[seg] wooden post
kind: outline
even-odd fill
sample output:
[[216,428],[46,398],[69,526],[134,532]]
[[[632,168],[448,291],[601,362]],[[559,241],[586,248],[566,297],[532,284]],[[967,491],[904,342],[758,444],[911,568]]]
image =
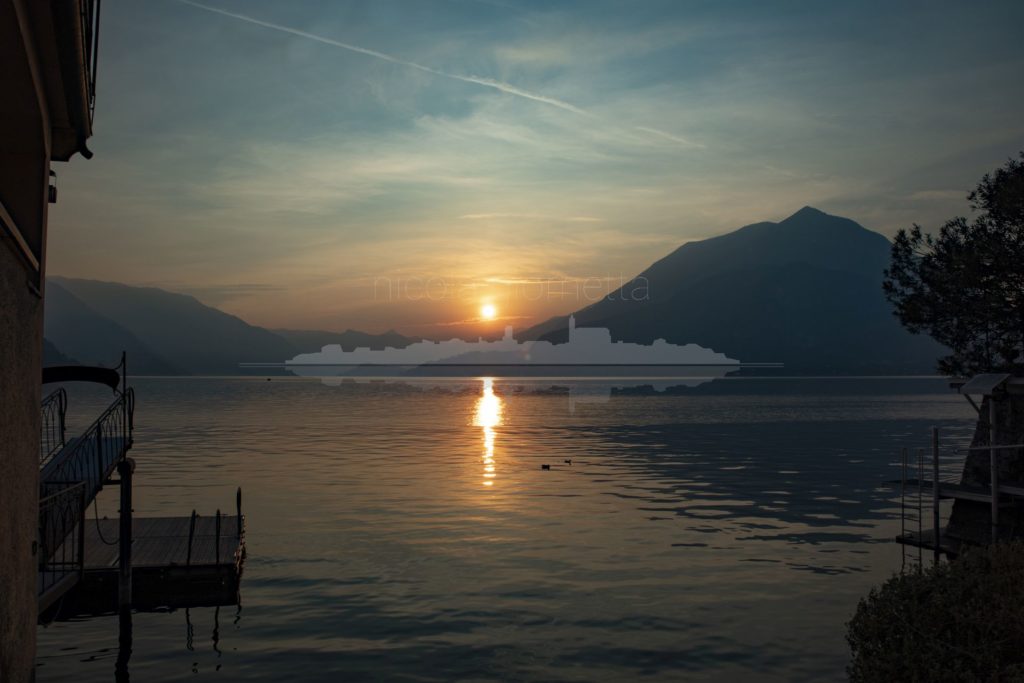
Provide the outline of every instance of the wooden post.
[[215,533],[215,564],[219,566],[220,537],[221,535],[221,512],[218,508],[216,512]]
[[933,475],[932,510],[933,515],[934,541],[934,546],[933,561],[936,566],[939,562],[940,558],[940,506],[939,489],[939,427],[932,427]]
[[917,531],[918,567],[917,567],[919,574],[923,569],[923,482],[924,460],[923,449],[917,448],[917,487],[918,491],[917,504],[917,521],[918,529]]
[[120,482],[120,512],[119,519],[120,523],[119,544],[119,608],[123,610],[130,609],[132,600],[132,571],[131,567],[132,525],[132,479],[133,461],[128,458],[123,458],[117,465]]
[[190,525],[187,550],[186,567],[190,566],[191,560],[193,540],[195,531],[196,519],[197,515],[195,509],[192,510],[190,521]]
[[998,479],[998,460],[996,446],[996,422],[997,418],[995,394],[989,396],[989,433],[991,508],[991,543],[997,543],[999,536],[999,508]]
[[906,447],[901,450],[902,463],[901,461],[901,483],[900,487],[901,505],[901,536],[906,536],[906,506],[905,501],[908,464],[908,451]]
[[133,641],[132,632],[132,617],[130,609],[125,608],[119,611],[119,645],[117,657],[115,663],[115,683],[129,683],[130,677],[128,667],[132,652]]

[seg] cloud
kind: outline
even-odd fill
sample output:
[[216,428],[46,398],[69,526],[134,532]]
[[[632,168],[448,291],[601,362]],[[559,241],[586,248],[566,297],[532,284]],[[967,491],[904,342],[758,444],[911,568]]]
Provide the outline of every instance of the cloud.
[[[718,234],[758,220],[778,219],[809,203],[887,233],[913,222],[933,225],[966,210],[965,193],[1024,139],[1019,115],[1021,94],[1004,86],[1023,64],[1010,32],[1020,21],[994,20],[993,10],[958,10],[950,18],[896,7],[850,28],[846,10],[780,15],[752,4],[741,10],[681,3],[522,3],[521,12],[495,12],[469,3],[249,3],[232,0],[185,0],[162,3],[111,3],[104,86],[93,161],[61,168],[62,202],[51,207],[50,269],[70,275],[134,282],[190,282],[198,296],[230,296],[232,312],[276,324],[388,325],[465,318],[473,310],[376,310],[363,282],[379,274],[457,274],[477,293],[608,273],[634,274],[682,243]],[[281,283],[281,291],[245,291],[224,283]],[[935,29],[891,38],[924,18]],[[950,53],[942,36],[953,36],[972,49]],[[556,301],[537,315],[570,310]]]
[[968,193],[964,190],[961,189],[957,190],[923,190],[914,192],[907,196],[907,199],[914,201],[954,200],[964,199]]
[[461,326],[483,323],[490,323],[521,320],[532,320],[534,316],[504,316],[500,317],[490,318],[475,317],[457,321],[439,322],[432,323],[432,326],[437,327]]
[[246,15],[225,10],[189,0],[175,0],[180,3],[256,25],[301,37],[318,42],[441,77],[490,88],[512,95],[552,106],[581,115],[592,116],[573,104],[552,97],[537,93],[494,79],[456,74],[399,58],[379,51],[361,47],[279,24],[265,21]]
[[705,145],[691,141],[685,138],[657,129],[646,127],[637,126],[636,130],[654,135],[683,145],[702,149],[707,147]]
[[[190,0],[174,0],[177,2],[209,12],[232,18],[255,25],[300,37],[440,77],[493,89],[520,98],[544,104],[584,117],[597,121],[601,118],[582,108],[564,100],[543,94],[492,78],[469,75],[458,74],[428,66],[379,51],[336,40],[283,25],[258,19],[247,15],[229,11]],[[701,148],[706,146],[681,137],[652,127],[633,126],[632,129],[650,135],[675,142],[688,147]],[[605,125],[621,126],[621,122],[611,122],[606,121]]]
[[481,213],[465,214],[459,217],[466,220],[520,219],[525,220],[540,220],[564,222],[587,223],[592,223],[603,222],[603,219],[590,216],[556,216],[540,214],[524,213],[510,213],[497,212],[493,213]]

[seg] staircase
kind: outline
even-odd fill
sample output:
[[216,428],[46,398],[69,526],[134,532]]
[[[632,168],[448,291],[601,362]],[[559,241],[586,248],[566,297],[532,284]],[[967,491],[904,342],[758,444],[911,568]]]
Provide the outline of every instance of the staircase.
[[84,568],[84,535],[87,509],[132,446],[134,392],[122,383],[115,391],[115,399],[82,434],[69,440],[65,438],[65,418],[67,407],[67,395],[62,387],[42,401],[42,428],[40,458],[40,488],[37,591],[40,613],[52,605],[81,579]]

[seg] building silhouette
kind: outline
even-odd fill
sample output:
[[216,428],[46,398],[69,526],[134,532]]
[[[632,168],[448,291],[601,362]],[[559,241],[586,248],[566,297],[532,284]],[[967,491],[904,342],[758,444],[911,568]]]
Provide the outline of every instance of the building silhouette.
[[386,347],[382,349],[359,348],[345,352],[340,345],[326,345],[318,352],[298,355],[284,364],[286,368],[299,375],[346,374],[344,368],[364,366],[463,366],[472,367],[495,366],[542,367],[581,367],[678,366],[739,366],[739,361],[695,344],[675,345],[658,338],[650,345],[613,341],[607,328],[576,328],[574,316],[569,317],[568,343],[554,344],[545,340],[521,342],[515,339],[512,327],[506,327],[504,336],[497,341],[451,339],[443,341],[422,340],[401,349]]
[[41,435],[41,377],[48,204],[57,200],[52,162],[68,160],[77,153],[90,157],[86,142],[92,133],[98,12],[99,0],[0,0],[0,191],[0,308],[3,318],[0,330],[0,532],[0,681],[22,682],[34,679],[37,596],[39,473]]

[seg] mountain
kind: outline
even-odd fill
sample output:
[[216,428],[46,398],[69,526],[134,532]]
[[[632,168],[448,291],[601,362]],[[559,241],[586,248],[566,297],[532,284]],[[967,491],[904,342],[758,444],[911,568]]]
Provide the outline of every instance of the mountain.
[[[789,370],[800,372],[931,372],[944,349],[928,337],[911,335],[900,326],[882,292],[881,284],[890,253],[890,241],[852,221],[806,207],[781,222],[759,222],[718,237],[686,243],[607,297],[575,313],[577,326],[608,327],[616,340],[649,343],[659,337],[678,344],[693,342],[746,362],[783,362]],[[565,341],[567,318],[553,318],[527,331],[523,338]]]
[[46,335],[61,351],[89,364],[97,353],[83,354],[75,348],[83,344],[107,355],[118,354],[123,347],[128,353],[130,371],[144,374],[165,373],[156,369],[155,360],[160,359],[179,372],[195,374],[244,374],[238,363],[251,362],[280,362],[297,354],[295,347],[280,336],[201,303],[193,297],[150,287],[136,287],[115,283],[57,277],[47,279],[48,288],[69,294],[81,305],[61,307],[75,302],[68,300],[54,304],[48,289],[46,303],[47,315],[54,309],[53,323],[60,328],[51,330],[51,316],[47,316]]
[[[659,337],[676,344],[694,343],[746,362],[781,362],[792,372],[881,373],[933,372],[936,358],[945,351],[928,337],[911,335],[899,325],[881,291],[883,271],[889,261],[890,241],[849,220],[806,207],[782,221],[757,223],[720,236],[683,245],[605,298],[574,313],[578,327],[609,327],[614,339],[648,344]],[[186,296],[154,288],[54,277],[47,279],[45,336],[50,343],[48,358],[61,354],[86,364],[115,365],[122,349],[128,352],[130,372],[142,374],[245,374],[239,362],[278,362],[337,343],[345,349],[403,347],[414,341],[392,330],[379,336],[351,330],[340,333],[311,330],[265,330]],[[516,337],[561,342],[566,341],[567,317],[551,319]],[[280,374],[284,370],[260,370],[267,374]]]
[[44,358],[47,364],[62,364],[66,363],[51,352],[71,357],[82,364],[112,367],[119,363],[122,350],[128,354],[130,371],[147,374],[181,374],[182,370],[155,352],[128,329],[106,316],[98,312],[80,298],[64,287],[62,283],[51,278],[47,280],[45,293],[44,320],[45,336],[53,350],[49,351],[44,343]]
[[415,341],[419,340],[406,337],[393,330],[388,331],[381,334],[372,334],[349,329],[341,333],[318,330],[302,330],[274,329],[273,332],[286,340],[294,346],[299,353],[311,353],[320,351],[324,346],[332,344],[339,344],[345,352],[361,347],[375,349],[383,349],[389,346],[393,348],[404,348]]
[[71,365],[79,365],[78,361],[64,354],[48,339],[43,338],[42,361],[44,367]]

